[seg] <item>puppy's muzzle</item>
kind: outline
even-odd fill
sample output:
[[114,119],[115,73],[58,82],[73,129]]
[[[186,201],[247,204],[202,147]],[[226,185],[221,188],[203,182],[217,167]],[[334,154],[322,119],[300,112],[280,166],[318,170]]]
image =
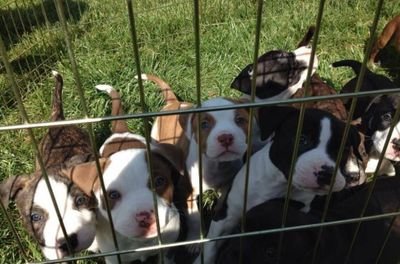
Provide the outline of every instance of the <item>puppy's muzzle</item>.
[[397,151],[400,151],[400,139],[398,138],[394,138],[391,142],[393,146],[393,149]]
[[220,135],[219,135],[217,139],[218,141],[221,145],[222,146],[226,148],[232,145],[234,140],[234,136],[231,134],[222,134]]
[[321,165],[321,170],[317,171],[319,172],[314,172],[314,174],[317,178],[317,182],[319,186],[324,187],[322,186],[330,185],[331,181],[334,171],[334,167],[332,166],[323,165],[322,167]]
[[[73,253],[68,251],[68,244],[67,239],[63,238],[61,238],[57,240],[57,248],[61,250],[64,253]],[[68,238],[69,244],[72,250],[76,249],[78,245],[78,237],[76,233],[74,233],[68,236]]]

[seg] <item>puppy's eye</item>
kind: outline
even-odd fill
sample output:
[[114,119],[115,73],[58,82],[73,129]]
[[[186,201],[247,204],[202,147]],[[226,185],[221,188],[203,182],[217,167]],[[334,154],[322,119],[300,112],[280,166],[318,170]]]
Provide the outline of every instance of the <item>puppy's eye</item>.
[[81,196],[77,196],[75,200],[75,205],[79,207],[80,206],[85,205],[83,204],[87,204],[88,200],[88,198],[86,196],[82,195]]
[[392,116],[391,113],[384,113],[386,114],[382,115],[382,120],[385,121],[390,122],[392,120]]
[[41,220],[42,220],[43,216],[37,213],[32,213],[30,217],[31,217],[31,221],[33,222],[37,222]]
[[119,192],[114,190],[112,190],[108,192],[108,198],[112,200],[116,200],[120,198],[121,196]]
[[235,119],[235,123],[238,125],[245,125],[247,123],[247,119],[243,117],[239,116],[236,116]]
[[167,182],[166,178],[162,176],[156,176],[154,180],[154,184],[155,186],[153,187],[157,188],[160,188],[165,186]]
[[253,70],[251,66],[248,71],[249,72],[247,72],[250,77],[253,75]]
[[209,124],[208,120],[202,120],[200,126],[201,124],[201,129],[208,129],[210,126],[210,122]]

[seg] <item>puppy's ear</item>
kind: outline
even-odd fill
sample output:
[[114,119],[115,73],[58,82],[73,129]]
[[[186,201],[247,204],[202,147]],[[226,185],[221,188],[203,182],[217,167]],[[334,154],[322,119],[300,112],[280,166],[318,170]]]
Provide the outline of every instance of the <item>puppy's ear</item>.
[[185,163],[185,159],[182,150],[176,146],[171,144],[166,144],[160,143],[158,144],[154,144],[152,151],[153,154],[161,156],[165,160],[174,168],[176,172],[173,176],[173,180],[175,188],[177,189],[177,193],[182,196],[181,200],[186,200],[192,192],[192,187],[186,168]]
[[2,204],[3,204],[6,208],[11,200],[15,200],[19,193],[26,185],[30,178],[24,175],[19,175],[21,176],[14,176],[7,179],[0,183],[0,195]]
[[[82,163],[62,170],[61,172],[64,176],[68,178],[82,190],[86,194],[89,196],[93,196],[93,190],[98,188],[99,182],[99,175],[95,161],[92,162]],[[108,165],[109,161],[107,158],[100,158],[99,161],[101,172],[103,173],[105,169]]]
[[258,125],[260,129],[261,140],[266,140],[272,135],[274,131],[278,129],[283,122],[289,117],[293,115],[299,115],[299,110],[295,108],[291,107],[279,106],[267,106],[259,108],[258,113]]

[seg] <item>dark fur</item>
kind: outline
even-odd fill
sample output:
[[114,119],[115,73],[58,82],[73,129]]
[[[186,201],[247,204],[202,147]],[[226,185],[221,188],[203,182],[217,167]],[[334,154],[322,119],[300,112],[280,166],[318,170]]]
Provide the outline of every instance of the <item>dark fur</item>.
[[[391,218],[378,219],[380,220],[366,221],[362,223],[348,263],[374,263],[387,233]],[[315,263],[326,264],[343,263],[346,256],[357,224],[341,224],[323,228],[317,255]],[[288,264],[305,264],[311,263],[313,251],[318,233],[320,228],[309,228],[284,232],[282,246],[279,263]],[[370,184],[366,184],[352,189],[348,189],[338,193],[334,193],[326,221],[334,221],[359,217],[367,197]],[[397,212],[400,207],[400,180],[395,178],[382,178],[378,180],[370,202],[367,207],[366,215],[370,216],[385,213]],[[278,256],[279,232],[270,234],[254,236],[243,238],[243,260],[247,263],[275,263]],[[252,231],[263,230],[281,227],[284,200],[271,200],[251,209],[246,215],[246,231]],[[325,197],[315,199],[311,212],[306,214],[300,211],[298,204],[290,203],[288,210],[288,216],[285,226],[294,226],[320,223]],[[392,264],[397,263],[400,259],[400,253],[398,247],[400,240],[400,217],[396,217],[391,234],[379,263]],[[217,263],[237,263],[239,258],[239,239],[233,239],[228,241],[220,252]]]
[[[361,91],[371,91],[385,89],[392,89],[397,87],[390,79],[385,76],[373,73],[367,67],[366,69],[364,77],[360,90]],[[360,73],[361,67],[361,63],[357,61],[353,60],[343,60],[332,63],[332,67],[341,67],[346,66],[351,67],[356,74],[356,76],[345,84],[341,90],[341,93],[350,93],[355,91],[356,86],[358,77]],[[375,96],[364,96],[358,98],[356,107],[354,112],[353,119],[356,119],[362,116],[362,115],[374,97]],[[349,110],[352,100],[348,99],[344,100],[345,106]]]

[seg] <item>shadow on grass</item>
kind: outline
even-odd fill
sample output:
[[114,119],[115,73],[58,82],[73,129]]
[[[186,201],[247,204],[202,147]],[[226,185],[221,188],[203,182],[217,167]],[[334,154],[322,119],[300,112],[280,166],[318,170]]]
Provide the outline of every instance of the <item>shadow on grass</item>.
[[[36,28],[50,25],[58,22],[59,20],[57,14],[55,3],[53,0],[45,0],[41,2],[27,6],[18,5],[13,8],[2,8],[0,11],[0,32],[7,49],[13,44],[19,41],[24,34],[29,34]],[[87,8],[87,3],[81,1],[63,0],[62,3],[66,18],[69,21],[77,22],[81,17]]]

